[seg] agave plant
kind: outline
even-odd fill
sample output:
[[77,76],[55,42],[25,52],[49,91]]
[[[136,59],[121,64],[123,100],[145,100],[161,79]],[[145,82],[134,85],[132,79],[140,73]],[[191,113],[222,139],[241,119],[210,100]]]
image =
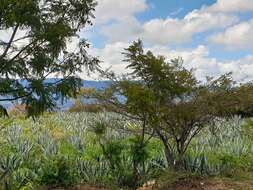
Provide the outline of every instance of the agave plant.
[[108,163],[104,161],[98,162],[93,162],[89,161],[79,158],[80,159],[76,159],[76,168],[80,178],[81,178],[83,182],[94,183],[99,182],[103,179],[110,179],[111,176],[109,168]]
[[[131,120],[117,114],[109,113],[57,113],[39,118],[35,123],[31,120],[17,121],[8,122],[0,132],[1,155],[0,160],[0,180],[1,188],[10,189],[19,189],[23,187],[38,189],[37,184],[43,176],[50,174],[47,168],[55,169],[55,171],[59,171],[57,159],[62,157],[66,162],[71,164],[71,174],[79,183],[84,182],[92,183],[99,182],[118,182],[124,184],[131,178],[133,166],[133,156],[131,150],[132,143],[129,139],[133,139],[133,132],[138,132],[141,123],[137,121]],[[238,117],[228,120],[217,119],[214,125],[206,127],[204,131],[196,137],[190,146],[184,158],[184,165],[186,170],[205,175],[222,173],[236,167],[242,167],[252,168],[253,148],[252,140],[243,132],[243,128],[244,120]],[[161,144],[154,139],[147,148],[149,155],[142,164],[138,164],[138,171],[141,175],[143,181],[148,180],[154,176],[157,171],[163,171],[168,167]],[[108,160],[101,149],[100,143],[107,146],[113,141],[121,145],[115,161],[119,167],[117,171],[112,169]],[[54,174],[56,179],[60,179],[61,176]],[[98,134],[101,134],[102,138],[98,139]],[[51,160],[56,158],[56,162]]]
[[[184,163],[186,169],[192,172],[197,172],[203,174],[219,174],[225,171],[229,170],[236,166],[231,166],[231,164],[235,164],[236,160],[240,160],[242,155],[248,155],[253,154],[252,149],[252,144],[246,136],[241,133],[242,127],[244,121],[239,117],[235,117],[230,120],[217,120],[213,126],[207,127],[205,131],[197,137],[193,143],[190,147],[185,157]],[[216,157],[213,159],[211,158]]]

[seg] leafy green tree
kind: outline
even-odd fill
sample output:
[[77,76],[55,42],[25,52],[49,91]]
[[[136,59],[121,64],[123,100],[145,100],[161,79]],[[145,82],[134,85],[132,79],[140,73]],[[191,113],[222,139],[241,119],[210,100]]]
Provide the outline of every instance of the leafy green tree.
[[[61,99],[62,101],[69,97],[75,96],[77,91],[81,85],[81,80],[77,77],[77,73],[82,71],[84,65],[89,70],[95,69],[98,63],[97,59],[89,56],[86,51],[89,46],[86,41],[78,37],[78,32],[87,25],[92,24],[91,21],[96,4],[96,0],[27,0],[23,1],[19,0],[2,0],[0,4],[0,31],[9,34],[7,37],[0,37],[0,102],[13,101],[17,100],[21,103],[26,105],[27,112],[29,116],[36,116],[46,110],[52,110],[55,106],[57,100]],[[74,49],[68,50],[67,44],[75,38],[80,40],[78,46]],[[59,76],[60,79],[50,82],[46,80],[50,76]],[[5,115],[7,112],[4,106],[0,105],[0,112]]]
[[141,41],[137,41],[127,49],[124,54],[128,63],[128,67],[132,72],[120,78],[116,77],[113,73],[101,73],[114,80],[113,86],[101,93],[94,94],[101,102],[114,106],[116,112],[126,115],[134,119],[140,120],[143,124],[140,133],[144,133],[147,135],[158,137],[163,143],[167,160],[170,165],[182,168],[185,153],[193,138],[206,126],[211,124],[215,119],[229,117],[236,114],[240,114],[246,116],[251,116],[253,108],[253,86],[251,83],[243,84],[238,84],[231,78],[231,73],[223,75],[216,79],[208,77],[206,82],[199,82],[194,75],[193,70],[189,70],[183,67],[182,59],[176,59],[169,62],[162,56],[155,56],[151,51],[145,52]]

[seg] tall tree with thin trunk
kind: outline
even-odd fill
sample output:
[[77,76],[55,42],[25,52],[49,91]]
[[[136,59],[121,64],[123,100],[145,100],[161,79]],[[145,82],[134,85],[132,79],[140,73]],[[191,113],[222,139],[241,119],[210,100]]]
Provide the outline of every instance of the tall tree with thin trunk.
[[221,76],[215,79],[210,77],[204,82],[198,81],[194,75],[193,70],[186,69],[183,65],[182,59],[175,59],[171,61],[166,61],[166,58],[162,56],[155,56],[151,51],[145,52],[141,41],[137,41],[127,49],[124,54],[126,58],[125,61],[129,63],[127,67],[133,72],[119,78],[112,73],[101,73],[114,80],[114,84],[103,92],[96,93],[95,96],[104,104],[110,104],[116,112],[123,114],[134,119],[142,121],[143,124],[140,133],[144,131],[146,135],[154,136],[160,139],[164,146],[165,153],[168,163],[172,166],[179,168],[183,167],[184,155],[193,138],[200,133],[201,130],[218,118],[230,117],[236,114],[247,116],[251,116],[253,112],[253,87],[252,83],[242,84],[237,84],[232,78],[230,73]]

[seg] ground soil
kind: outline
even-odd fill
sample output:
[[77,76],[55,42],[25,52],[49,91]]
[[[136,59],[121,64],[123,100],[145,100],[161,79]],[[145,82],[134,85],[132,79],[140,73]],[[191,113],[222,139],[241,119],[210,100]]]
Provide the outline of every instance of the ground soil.
[[155,189],[164,190],[253,190],[253,181],[235,181],[223,179],[204,179],[198,178],[200,179],[182,179],[173,184],[167,185],[169,186],[160,187],[159,186],[143,189],[139,189],[142,190],[151,190]]
[[98,187],[87,185],[80,185],[79,188],[75,189],[78,190],[107,190],[107,189],[103,187],[100,187],[96,186]]
[[[167,185],[163,185],[163,188],[161,185],[157,184],[153,184],[149,185],[145,184],[137,190],[253,190],[253,181],[236,181],[224,179],[207,179],[197,178],[195,179],[181,179],[176,182],[173,184]],[[84,185],[80,185],[74,188],[71,188],[71,190],[110,190],[110,189],[99,186]],[[50,189],[53,190],[66,190],[63,188],[56,188],[54,189]]]
[[43,189],[44,190],[111,190],[109,189],[101,186],[89,185],[79,185],[75,187],[65,188],[57,187],[59,188],[49,188],[51,187]]

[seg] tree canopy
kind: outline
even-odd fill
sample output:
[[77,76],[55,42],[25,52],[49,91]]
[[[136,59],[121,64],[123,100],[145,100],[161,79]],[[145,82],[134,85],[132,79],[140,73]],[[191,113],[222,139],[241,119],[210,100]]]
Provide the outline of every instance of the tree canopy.
[[[12,101],[19,100],[19,102],[26,105],[27,112],[29,116],[37,115],[46,110],[52,110],[55,106],[57,100],[67,98],[75,95],[81,85],[81,81],[77,74],[85,66],[89,71],[97,67],[98,60],[88,55],[86,51],[89,46],[85,39],[79,39],[78,32],[87,25],[92,24],[91,21],[96,4],[96,0],[27,0],[23,1],[17,0],[2,0],[0,6],[0,33],[9,34],[0,36],[0,102]],[[74,49],[67,48],[68,43],[75,38],[79,40],[78,46]],[[59,79],[50,82],[46,80],[50,76],[58,76]],[[1,113],[6,113],[6,108],[0,105]]]
[[[103,93],[100,92],[95,95],[103,104],[109,104],[113,106],[115,111],[135,119],[139,120],[143,123],[141,132],[145,131],[146,134],[158,137],[163,142],[167,159],[170,164],[180,166],[185,152],[192,140],[205,126],[210,125],[217,119],[222,118],[228,118],[234,115],[252,116],[253,100],[253,87],[252,83],[238,84],[233,79],[231,73],[225,74],[217,78],[213,78],[207,77],[207,81],[198,81],[194,74],[194,70],[184,68],[183,62],[180,58],[168,61],[162,56],[156,56],[150,51],[145,52],[141,41],[137,41],[125,50],[124,54],[126,58],[125,61],[129,63],[127,66],[132,72],[122,77],[115,77],[115,75],[106,73],[114,82],[110,89],[106,89]],[[118,98],[124,97],[123,101]]]

